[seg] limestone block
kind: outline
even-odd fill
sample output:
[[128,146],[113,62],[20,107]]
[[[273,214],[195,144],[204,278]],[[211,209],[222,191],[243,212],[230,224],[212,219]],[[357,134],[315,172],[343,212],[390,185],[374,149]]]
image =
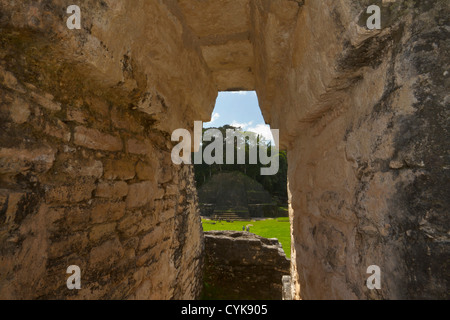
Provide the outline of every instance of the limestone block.
[[137,177],[141,180],[157,181],[158,179],[159,173],[160,172],[156,171],[156,165],[150,165],[144,162],[140,161],[136,166],[136,171]]
[[47,203],[53,203],[57,202],[62,203],[77,203],[86,200],[90,199],[92,197],[92,193],[96,186],[93,182],[81,183],[79,182],[72,185],[69,185],[54,187],[47,191],[45,196]]
[[30,111],[29,104],[24,100],[20,98],[16,98],[11,105],[10,110],[10,114],[11,118],[15,123],[20,124],[26,123],[30,115]]
[[75,159],[69,158],[64,164],[63,171],[73,177],[83,176],[84,177],[91,177],[100,178],[103,174],[103,165],[101,161],[90,159]]
[[176,185],[171,185],[173,184],[166,186],[166,195],[169,196],[174,195],[178,195],[179,189],[180,188]]
[[134,178],[136,174],[134,161],[125,159],[119,160],[111,160],[109,159],[104,161],[104,179],[114,180],[118,179],[119,180],[130,180]]
[[84,230],[84,229],[89,221],[90,214],[89,210],[84,209],[86,208],[73,206],[65,209],[65,218],[67,222],[67,223],[71,228],[71,230]]
[[144,206],[154,199],[155,186],[152,182],[148,181],[138,183],[129,185],[129,191],[126,203],[127,203],[127,208],[135,208]]
[[47,109],[51,111],[60,111],[62,106],[58,103],[53,101],[54,99],[53,95],[46,93],[43,95],[41,95],[35,92],[31,92],[31,96],[38,104]]
[[92,149],[99,150],[109,151],[113,152],[122,150],[122,141],[119,137],[104,133],[97,130],[88,128],[81,126],[75,127],[74,140],[75,144]]
[[62,140],[66,142],[70,142],[71,134],[70,130],[67,125],[62,122],[60,119],[56,120],[54,124],[47,122],[45,125],[44,132],[49,135],[57,138]]
[[34,149],[3,148],[0,148],[0,173],[5,174],[18,173],[30,170],[39,173],[47,172],[52,166],[55,160],[56,149],[49,147],[41,147]]
[[113,202],[107,201],[109,202],[105,202],[95,203],[92,207],[90,215],[91,222],[95,224],[109,221],[116,221],[121,219],[125,214],[125,202]]
[[135,233],[138,229],[138,225],[137,225],[142,219],[142,214],[139,210],[134,212],[128,212],[120,221],[118,225],[118,230],[126,233],[129,234],[135,235]]
[[157,226],[156,228],[142,238],[140,242],[139,249],[140,250],[144,250],[150,247],[152,247],[159,241],[163,238],[163,229],[161,226]]
[[138,133],[142,133],[143,129],[142,125],[136,120],[136,118],[131,115],[123,110],[121,110],[117,107],[113,107],[111,111],[111,119],[113,126],[114,126],[119,129],[123,129],[128,131],[131,132]]
[[[281,299],[283,291],[282,277],[290,274],[290,261],[286,257],[277,239],[267,239],[248,232],[224,231],[205,232],[205,279],[214,288],[220,288],[220,296],[211,296],[207,298],[238,299]],[[214,290],[206,293],[214,295]]]
[[97,225],[93,226],[89,234],[89,239],[92,241],[96,242],[105,237],[110,235],[114,233],[116,225],[116,223],[112,222],[113,223],[109,223]]
[[159,216],[159,222],[162,223],[168,220],[169,219],[173,218],[175,215],[175,210],[173,207],[169,209],[160,213]]
[[124,254],[124,250],[118,238],[114,238],[105,242],[99,246],[95,247],[90,251],[89,264],[91,268],[95,268],[100,270],[105,269],[111,268],[122,258]]
[[67,120],[76,122],[80,124],[86,124],[89,117],[87,113],[85,111],[77,109],[71,108],[70,107],[67,111]]
[[88,232],[76,232],[78,233],[73,233],[63,237],[62,239],[56,239],[53,241],[51,246],[49,246],[48,255],[49,258],[55,258],[63,256],[68,255],[82,248],[86,248],[89,242],[88,236]]
[[119,181],[115,182],[102,182],[98,184],[95,194],[98,197],[104,198],[119,199],[125,197],[128,193],[128,185],[126,182],[122,181]]
[[150,155],[152,151],[152,149],[148,142],[135,139],[129,139],[127,142],[127,150],[129,153],[141,155]]
[[88,105],[90,110],[91,110],[98,114],[106,119],[110,118],[109,117],[109,107],[108,103],[104,100],[97,97],[89,97],[86,102]]

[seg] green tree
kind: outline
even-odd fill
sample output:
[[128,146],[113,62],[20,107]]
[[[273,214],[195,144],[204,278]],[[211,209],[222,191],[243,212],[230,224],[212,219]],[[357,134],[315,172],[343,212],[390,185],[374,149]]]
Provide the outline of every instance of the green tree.
[[[255,164],[250,164],[250,150],[256,147],[256,144],[267,144],[268,152],[272,152],[271,142],[266,140],[261,136],[253,132],[243,131],[239,128],[228,125],[217,128],[221,133],[223,137],[223,164],[217,164],[207,165],[203,160],[201,164],[194,164],[195,175],[196,186],[199,187],[215,174],[224,171],[239,171],[262,184],[266,190],[279,200],[280,203],[287,203],[287,155],[286,151],[278,151],[277,155],[279,162],[279,170],[277,174],[270,176],[261,176],[260,169],[264,166],[259,163]],[[245,139],[233,142],[234,158],[233,164],[226,164],[226,155],[227,129],[236,130],[244,134],[237,137],[240,139]],[[238,164],[237,159],[238,152],[242,152],[242,145],[244,149],[245,159],[244,164]],[[202,141],[199,151],[203,153],[205,149],[212,141]],[[192,154],[192,161],[194,162],[194,154]],[[203,133],[207,130],[208,129],[203,129]]]

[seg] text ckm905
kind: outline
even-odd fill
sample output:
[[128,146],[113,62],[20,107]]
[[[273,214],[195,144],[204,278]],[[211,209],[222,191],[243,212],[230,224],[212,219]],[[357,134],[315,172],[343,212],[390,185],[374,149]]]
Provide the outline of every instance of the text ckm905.
[[[209,165],[214,164],[224,164],[224,138],[221,131],[213,128],[206,130],[202,137],[202,121],[194,121],[194,140],[192,145],[191,133],[185,129],[177,129],[173,132],[171,137],[172,141],[178,141],[183,140],[172,149],[171,157],[174,164],[178,165],[183,164],[192,164],[191,155],[193,144],[195,149],[200,149],[198,152],[194,152],[194,164],[200,164],[204,163]],[[237,164],[245,164],[246,158],[246,140],[248,146],[249,164],[258,164],[258,159],[260,164],[265,165],[260,170],[260,175],[273,175],[277,174],[279,167],[278,149],[279,141],[279,129],[271,129],[274,144],[270,148],[270,156],[268,155],[269,147],[265,140],[259,139],[257,135],[253,133],[248,133],[233,129],[227,129],[225,139],[225,148],[226,154],[225,158],[226,164],[235,164],[235,158],[237,158]],[[206,146],[202,152],[200,146],[203,141],[212,142]],[[236,152],[238,157],[235,157],[235,140],[237,144]]]

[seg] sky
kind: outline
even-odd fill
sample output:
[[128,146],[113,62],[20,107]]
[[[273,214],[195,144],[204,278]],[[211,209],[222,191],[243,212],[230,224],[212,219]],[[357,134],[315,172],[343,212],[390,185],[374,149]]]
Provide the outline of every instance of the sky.
[[211,122],[204,123],[204,128],[216,127],[220,127],[226,124],[241,128],[246,131],[251,131],[264,136],[268,140],[273,140],[270,130],[270,126],[265,124],[258,102],[257,96],[255,91],[237,91],[233,92],[219,92],[215,107],[211,118]]

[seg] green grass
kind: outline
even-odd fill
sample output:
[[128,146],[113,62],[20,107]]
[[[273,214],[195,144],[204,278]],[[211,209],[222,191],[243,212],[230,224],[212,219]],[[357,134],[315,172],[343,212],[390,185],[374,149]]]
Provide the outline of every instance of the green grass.
[[290,236],[290,227],[289,218],[279,218],[275,219],[270,219],[255,221],[239,221],[229,222],[223,221],[219,222],[210,220],[202,220],[203,228],[204,231],[221,230],[225,230],[242,231],[242,227],[251,224],[250,228],[250,232],[266,238],[277,238],[282,245],[284,251],[287,257],[290,258],[291,239]]

